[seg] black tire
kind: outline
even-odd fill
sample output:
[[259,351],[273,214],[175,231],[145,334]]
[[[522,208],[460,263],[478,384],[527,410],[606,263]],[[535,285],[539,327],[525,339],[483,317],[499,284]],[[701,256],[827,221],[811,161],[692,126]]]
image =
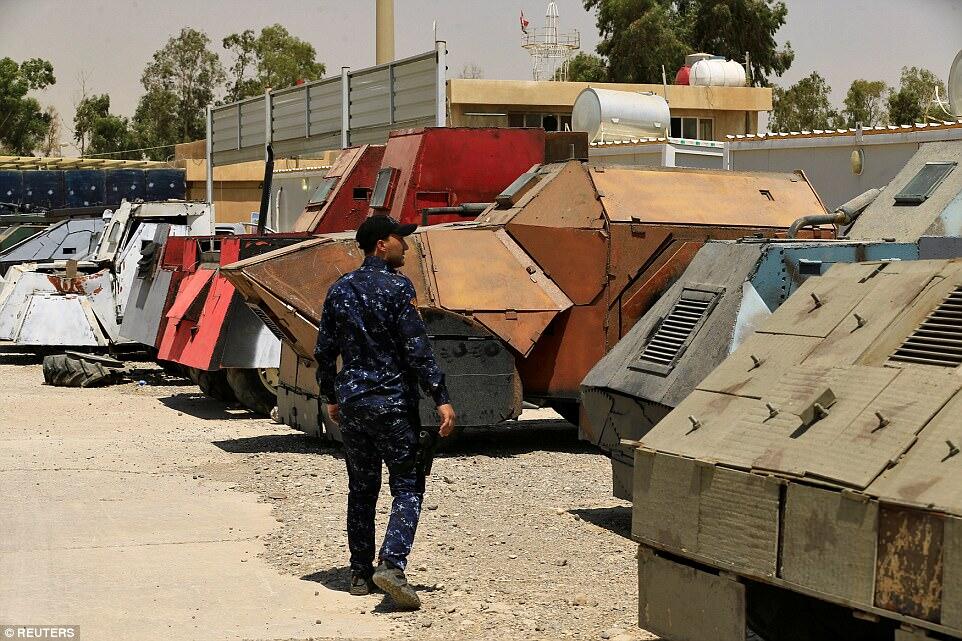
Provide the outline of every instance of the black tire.
[[201,391],[205,395],[225,403],[232,403],[237,401],[236,397],[227,381],[226,373],[223,370],[211,371],[200,370],[195,368],[189,368],[192,370],[191,379],[195,380]]
[[103,366],[102,364],[75,356],[64,354],[46,356],[43,361],[43,370],[45,382],[50,385],[65,387],[94,387],[107,385],[116,382],[120,372]]
[[170,376],[180,378],[190,378],[189,373],[185,367],[177,363],[171,361],[157,360],[157,363],[164,373]]
[[268,388],[262,379],[260,373],[255,369],[230,368],[226,370],[226,379],[237,400],[242,405],[256,414],[264,416],[270,416],[272,410],[277,404],[276,392]]
[[747,618],[749,627],[765,641],[824,641],[828,639],[844,639],[848,641],[892,641],[894,637],[894,626],[891,621],[884,620],[875,623],[855,618],[850,609],[789,590],[749,580],[746,584]]

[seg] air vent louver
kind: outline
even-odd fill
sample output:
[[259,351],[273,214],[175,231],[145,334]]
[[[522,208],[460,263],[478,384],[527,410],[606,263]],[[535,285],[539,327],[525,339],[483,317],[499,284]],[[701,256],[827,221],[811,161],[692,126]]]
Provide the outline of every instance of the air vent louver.
[[286,340],[286,337],[274,321],[260,308],[249,305],[248,306],[251,310],[265,325],[273,335],[282,340]]
[[668,373],[687,347],[716,303],[719,293],[685,288],[667,315],[647,341],[644,348],[635,365],[635,369],[663,374]]
[[953,368],[962,365],[962,287],[957,287],[920,325],[903,343],[890,358],[890,360],[933,365]]

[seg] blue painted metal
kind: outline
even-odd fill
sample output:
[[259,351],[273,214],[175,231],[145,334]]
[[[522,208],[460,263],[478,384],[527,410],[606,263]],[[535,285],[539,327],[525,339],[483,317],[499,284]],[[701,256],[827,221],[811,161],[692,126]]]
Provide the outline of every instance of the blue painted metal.
[[56,209],[64,207],[63,171],[36,170],[23,172],[23,181],[22,204],[44,209]]
[[65,201],[68,208],[79,208],[100,206],[104,205],[105,178],[104,171],[98,170],[69,170],[64,172]]
[[808,243],[769,243],[763,250],[763,255],[750,281],[770,309],[775,310],[810,276],[823,274],[833,264],[839,262],[846,263],[879,260],[918,260],[918,246],[913,243],[821,241]]

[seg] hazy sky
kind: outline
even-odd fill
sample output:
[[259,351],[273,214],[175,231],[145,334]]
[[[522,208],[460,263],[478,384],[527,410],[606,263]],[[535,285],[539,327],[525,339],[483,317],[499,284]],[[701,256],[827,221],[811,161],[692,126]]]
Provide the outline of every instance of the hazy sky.
[[[89,93],[110,93],[113,112],[131,116],[141,92],[139,76],[153,53],[185,25],[208,32],[219,53],[221,38],[231,33],[277,23],[314,45],[330,73],[338,73],[342,64],[357,69],[374,64],[374,0],[161,0],[0,0],[0,57],[9,56],[18,61],[35,56],[51,60],[58,82],[36,97],[60,110],[68,142],[82,74],[86,75]],[[817,69],[828,81],[838,104],[854,78],[881,79],[895,85],[902,65],[925,66],[944,79],[956,52],[962,47],[962,0],[787,0],[789,12],[786,26],[776,35],[781,42],[790,41],[797,55],[790,71],[776,82],[787,85]],[[522,9],[533,27],[542,25],[546,3],[541,0],[487,0],[483,2],[428,0],[395,0],[396,54],[400,58],[433,48],[432,21],[438,20],[438,37],[449,42],[449,77],[456,77],[466,62],[480,65],[486,78],[526,79],[530,77],[529,57],[520,47],[519,13]],[[593,51],[598,41],[594,14],[586,11],[579,0],[557,0],[563,29],[579,29],[584,50]]]

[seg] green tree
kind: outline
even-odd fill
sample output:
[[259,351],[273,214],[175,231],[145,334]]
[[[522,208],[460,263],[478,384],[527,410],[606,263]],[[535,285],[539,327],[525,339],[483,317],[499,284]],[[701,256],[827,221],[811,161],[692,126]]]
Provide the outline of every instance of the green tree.
[[600,57],[591,53],[580,52],[570,60],[568,70],[568,80],[575,82],[604,82],[606,78],[606,65],[604,60]]
[[888,99],[888,109],[890,121],[897,125],[906,125],[925,121],[926,117],[937,90],[941,96],[945,96],[945,87],[942,81],[932,72],[924,68],[912,67],[903,67],[901,72],[899,90],[890,92]]
[[844,108],[841,113],[841,125],[850,128],[856,127],[859,123],[866,127],[881,125],[887,123],[887,117],[885,95],[888,90],[886,83],[882,81],[869,81],[862,79],[857,79],[851,83],[844,101]]
[[775,132],[797,131],[835,128],[840,118],[829,101],[830,87],[818,72],[814,72],[786,89],[777,86],[773,88],[773,108],[768,130]]
[[[226,77],[220,59],[209,49],[210,38],[204,33],[185,26],[178,36],[170,38],[163,48],[154,53],[152,62],[145,68],[141,80],[145,93],[140,100],[133,119],[133,127],[142,146],[172,146],[177,143],[203,138],[206,134],[205,107],[213,103],[215,89],[223,83]],[[151,157],[163,158],[171,154],[171,149],[151,150]]]
[[131,151],[138,146],[134,133],[127,118],[110,113],[110,100],[107,94],[86,97],[78,104],[74,120],[74,138],[81,150],[81,155],[104,155],[109,154],[114,158],[141,158],[140,152]]
[[85,155],[96,120],[106,115],[109,111],[109,95],[102,94],[82,98],[76,107],[74,119],[74,138],[81,156]]
[[[178,102],[175,93],[160,88],[156,88],[144,94],[139,101],[131,123],[137,146],[143,149],[144,156],[152,160],[165,160],[174,153],[170,146],[181,141],[180,124],[178,120]],[[201,138],[206,137],[206,126],[205,130],[196,137]]]
[[36,99],[27,95],[30,91],[42,89],[56,83],[52,66],[48,61],[36,58],[27,60],[20,64],[7,56],[0,60],[0,148],[6,153],[18,155],[29,155],[43,142],[48,133],[53,117],[51,113],[43,110]]
[[751,68],[753,84],[767,87],[770,75],[781,76],[791,65],[794,59],[794,53],[789,42],[782,48],[778,48],[775,35],[785,23],[788,12],[784,2],[772,0],[678,0],[678,12],[688,24],[688,41],[691,51],[706,52],[741,61],[747,52]]
[[664,63],[668,69],[680,66],[690,49],[685,23],[673,3],[662,0],[582,0],[586,9],[595,9],[597,17],[596,23],[601,39],[595,50],[607,60],[606,77],[613,82],[640,83],[659,82],[661,78],[661,67]]
[[298,80],[307,81],[316,80],[322,77],[325,71],[325,64],[316,61],[316,51],[311,44],[291,34],[280,23],[263,28],[256,38],[253,29],[228,35],[221,43],[235,58],[231,66],[226,101],[231,102],[262,93],[268,88],[281,89],[294,85]]
[[768,85],[770,75],[780,75],[789,68],[794,58],[790,43],[779,49],[774,35],[785,23],[788,11],[783,1],[776,0],[582,0],[586,10],[596,9],[597,27],[602,38],[596,51],[607,59],[607,77],[613,82],[660,82],[662,64],[671,75],[683,63],[685,54],[697,51],[703,51],[739,60],[749,53],[754,85]]

